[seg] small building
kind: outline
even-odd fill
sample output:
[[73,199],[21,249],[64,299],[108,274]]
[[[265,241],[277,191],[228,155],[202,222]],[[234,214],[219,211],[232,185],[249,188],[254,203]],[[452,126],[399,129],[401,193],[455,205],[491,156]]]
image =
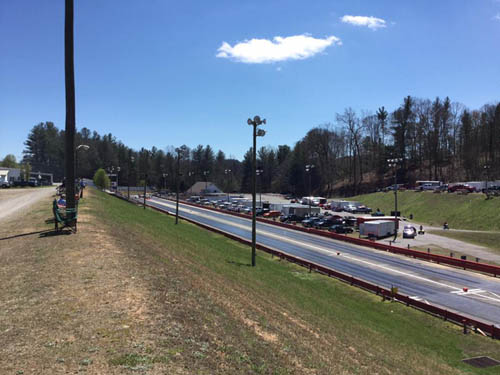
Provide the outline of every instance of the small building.
[[[0,167],[0,183],[9,183],[12,185],[25,179],[23,171],[19,168],[6,168]],[[31,171],[29,179],[31,181],[35,181],[41,185],[53,185],[53,173],[46,173],[38,171]]]
[[2,185],[8,183],[8,175],[9,171],[4,169],[0,169],[0,186],[4,186]]
[[222,190],[217,187],[214,183],[210,182],[199,181],[192,185],[192,187],[186,192],[190,195],[214,195],[223,194]]
[[12,184],[13,182],[17,181],[21,181],[21,169],[17,168],[10,168],[0,167],[0,182],[7,182]]

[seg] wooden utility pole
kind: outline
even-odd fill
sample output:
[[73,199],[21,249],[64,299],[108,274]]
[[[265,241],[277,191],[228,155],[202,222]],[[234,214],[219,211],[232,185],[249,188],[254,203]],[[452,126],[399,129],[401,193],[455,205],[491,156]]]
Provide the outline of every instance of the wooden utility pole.
[[65,175],[66,205],[67,209],[75,210],[75,118],[75,95],[74,72],[74,4],[73,0],[65,0],[65,85],[66,107],[65,138]]

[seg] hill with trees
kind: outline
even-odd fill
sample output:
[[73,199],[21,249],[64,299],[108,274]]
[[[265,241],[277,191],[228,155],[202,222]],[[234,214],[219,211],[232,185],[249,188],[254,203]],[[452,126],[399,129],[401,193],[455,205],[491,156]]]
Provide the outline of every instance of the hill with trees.
[[[387,163],[388,158],[399,158],[403,160],[397,171],[398,181],[413,184],[417,179],[451,181],[486,179],[484,165],[489,165],[490,179],[500,178],[500,103],[487,104],[479,109],[471,110],[459,103],[451,102],[449,98],[429,100],[407,96],[400,106],[390,113],[382,106],[375,113],[365,111],[358,113],[351,108],[345,109],[343,113],[336,114],[335,123],[327,123],[312,128],[293,146],[262,147],[257,150],[258,167],[264,171],[257,181],[260,190],[306,195],[309,191],[309,179],[313,193],[328,196],[333,194],[354,195],[388,185],[393,174]],[[136,185],[147,176],[149,184],[173,189],[177,154],[174,147],[133,150],[119,141],[111,134],[102,135],[83,127],[76,135],[76,145],[84,144],[90,146],[90,151],[79,150],[77,156],[78,176],[92,178],[98,168],[120,167],[119,178],[122,184]],[[182,145],[179,152],[182,177],[181,189],[185,190],[197,180],[210,180],[226,191],[250,192],[251,172],[251,149],[247,151],[242,161],[227,158],[222,150],[215,151],[210,145],[199,145],[193,148]],[[64,172],[64,132],[49,121],[33,126],[26,140],[23,163],[29,163],[33,168],[53,173],[56,179],[62,179]],[[314,165],[310,172],[306,172],[305,165]]]

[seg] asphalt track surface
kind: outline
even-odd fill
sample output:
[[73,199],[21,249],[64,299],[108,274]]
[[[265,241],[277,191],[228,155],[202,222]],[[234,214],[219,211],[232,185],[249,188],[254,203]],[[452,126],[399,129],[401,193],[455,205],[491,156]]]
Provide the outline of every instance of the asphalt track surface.
[[[500,279],[471,272],[370,249],[318,236],[267,224],[257,222],[257,242],[266,246],[307,260],[385,288],[398,287],[400,292],[414,298],[500,327]],[[178,215],[251,241],[251,220],[180,203]],[[173,213],[175,212],[175,202],[154,198],[147,201],[148,205]],[[468,292],[463,291],[463,287],[468,288]]]

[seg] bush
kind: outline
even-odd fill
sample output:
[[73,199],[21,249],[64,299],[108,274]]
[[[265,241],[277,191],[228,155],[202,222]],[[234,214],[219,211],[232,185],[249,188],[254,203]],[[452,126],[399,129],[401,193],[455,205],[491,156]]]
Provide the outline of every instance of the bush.
[[103,168],[99,168],[94,175],[93,180],[95,185],[102,190],[107,189],[109,189],[110,185],[110,180]]

